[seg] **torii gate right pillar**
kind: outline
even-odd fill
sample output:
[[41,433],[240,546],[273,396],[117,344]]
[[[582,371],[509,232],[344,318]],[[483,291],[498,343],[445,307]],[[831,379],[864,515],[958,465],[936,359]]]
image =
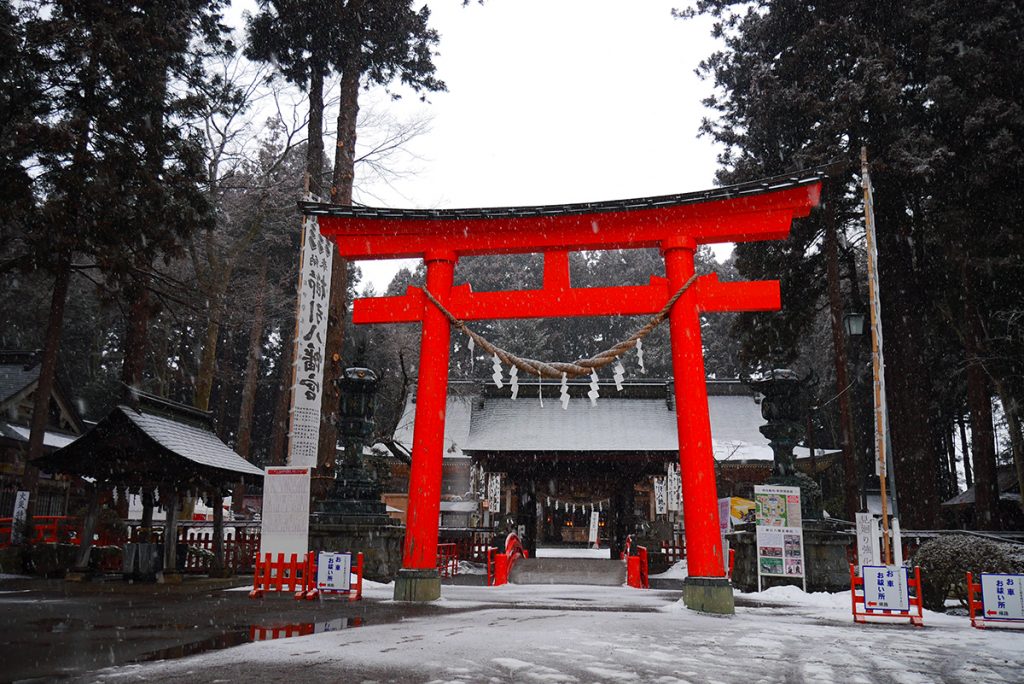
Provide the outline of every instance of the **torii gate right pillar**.
[[[696,288],[690,288],[673,307],[669,315],[681,478],[682,482],[688,576],[684,583],[683,600],[688,609],[719,614],[735,613],[732,587],[725,575],[718,515],[717,492],[702,343]],[[678,290],[693,274],[696,242],[689,238],[677,238],[661,244],[670,291]]]

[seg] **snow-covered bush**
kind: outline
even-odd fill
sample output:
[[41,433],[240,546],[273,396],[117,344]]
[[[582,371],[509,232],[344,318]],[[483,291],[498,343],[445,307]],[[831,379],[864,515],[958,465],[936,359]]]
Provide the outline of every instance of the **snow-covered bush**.
[[952,595],[966,602],[966,573],[998,572],[1003,573],[1024,573],[1024,545],[1000,542],[976,536],[958,534],[935,538],[922,544],[912,558],[912,564],[921,567],[924,605],[927,609],[941,612],[945,610],[945,600]]

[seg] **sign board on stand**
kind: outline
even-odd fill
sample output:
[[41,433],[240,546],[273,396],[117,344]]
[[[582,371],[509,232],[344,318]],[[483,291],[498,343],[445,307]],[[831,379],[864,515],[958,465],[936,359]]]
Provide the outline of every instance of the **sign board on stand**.
[[910,613],[910,599],[907,568],[902,566],[890,565],[865,565],[861,567],[864,591],[864,606],[867,611],[897,611]]
[[332,592],[346,592],[350,590],[351,582],[352,557],[350,553],[325,552],[321,551],[318,558],[316,585],[318,590]]
[[779,576],[801,579],[803,588],[806,592],[806,574],[803,542],[800,488],[769,485],[754,486],[754,498],[755,502],[758,590],[762,590],[762,576]]
[[265,470],[261,533],[261,555],[268,553],[298,554],[302,555],[307,552],[308,542],[310,488],[310,467],[270,467]]
[[997,619],[1001,621],[1024,621],[1024,579],[1024,575],[998,574],[983,573],[980,578],[983,612],[983,618],[988,619]]

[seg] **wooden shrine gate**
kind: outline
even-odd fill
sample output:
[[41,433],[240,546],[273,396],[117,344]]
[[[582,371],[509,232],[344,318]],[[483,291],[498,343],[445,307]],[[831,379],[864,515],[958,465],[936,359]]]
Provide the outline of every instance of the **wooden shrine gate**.
[[[302,213],[318,217],[321,232],[334,241],[341,256],[348,259],[424,258],[427,290],[456,317],[464,321],[502,319],[654,314],[694,275],[694,254],[699,244],[785,239],[795,218],[806,216],[819,201],[823,169],[804,173],[694,193],[598,203],[487,209],[403,210],[301,203]],[[669,315],[689,575],[683,596],[688,607],[711,612],[733,612],[732,590],[725,575],[719,529],[716,487],[699,316],[701,312],[778,310],[781,305],[778,281],[726,283],[711,275],[700,277],[673,306]],[[354,323],[422,322],[421,344],[403,567],[396,582],[396,600],[433,600],[441,595],[436,565],[450,334],[449,321],[418,287],[409,287],[404,296],[363,298],[354,302]],[[657,247],[664,256],[667,278],[652,277],[649,285],[572,288],[569,275],[569,251]],[[474,293],[469,285],[453,287],[454,266],[461,256],[537,252],[544,253],[542,289]]]

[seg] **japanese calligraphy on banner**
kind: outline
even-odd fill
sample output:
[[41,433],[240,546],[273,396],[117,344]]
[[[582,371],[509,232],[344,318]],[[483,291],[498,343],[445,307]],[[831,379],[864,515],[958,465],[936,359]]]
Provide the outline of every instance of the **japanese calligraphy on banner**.
[[1024,575],[982,573],[981,580],[983,611],[983,616],[988,619],[1024,621]]
[[325,552],[321,551],[318,556],[317,573],[317,587],[323,591],[332,591],[343,592],[350,590],[351,574],[351,553]]
[[671,463],[668,465],[666,491],[667,503],[667,509],[670,511],[681,511],[682,491],[681,477],[678,463]]
[[872,513],[865,513],[857,512],[856,517],[857,551],[858,565],[876,565],[881,562],[879,547],[879,539],[878,522]]
[[498,473],[493,473],[489,475],[487,489],[487,495],[489,503],[489,510],[493,515],[501,512],[501,475]]
[[308,546],[309,504],[310,492],[310,467],[272,467],[265,470],[261,528],[261,553],[306,554]]
[[666,488],[666,478],[655,478],[653,484],[654,491],[655,509],[655,514],[665,514],[667,511]]
[[754,490],[754,495],[756,511],[756,524],[774,527],[802,527],[802,520],[800,504],[800,491],[798,487],[789,487],[766,485],[755,485]]
[[864,605],[867,610],[884,610],[910,612],[909,602],[908,575],[906,566],[887,565],[878,566],[864,565],[862,569],[864,592]]
[[599,526],[599,521],[600,513],[595,510],[591,512],[588,539],[588,543],[594,544],[598,542]]
[[[307,216],[303,224],[297,323],[294,350],[292,400],[288,455],[288,465],[316,466],[320,423],[323,372],[326,353],[325,344],[334,246],[329,240],[320,234],[316,217]],[[311,194],[307,199],[317,201]]]
[[13,523],[11,527],[11,544],[17,545],[22,543],[24,535],[24,528],[27,518],[27,514],[30,492],[23,490],[16,493],[15,504],[13,512]]

